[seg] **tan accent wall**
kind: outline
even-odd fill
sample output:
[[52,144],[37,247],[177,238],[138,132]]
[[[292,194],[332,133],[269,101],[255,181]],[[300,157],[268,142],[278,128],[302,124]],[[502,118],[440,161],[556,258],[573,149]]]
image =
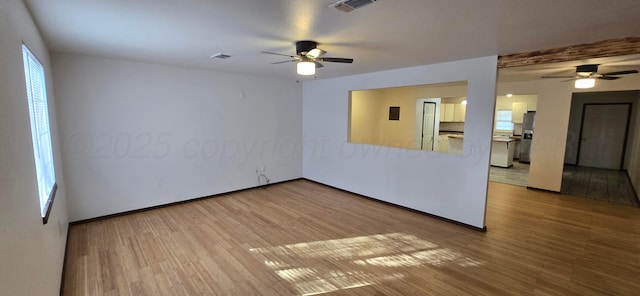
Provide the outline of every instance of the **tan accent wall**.
[[[443,103],[460,103],[466,96],[467,88],[464,82],[437,85],[425,85],[369,90],[351,91],[351,108],[350,143],[369,144],[410,149],[414,148],[416,128],[416,103],[417,99],[434,98],[443,98]],[[389,106],[400,106],[400,120],[388,120]]]

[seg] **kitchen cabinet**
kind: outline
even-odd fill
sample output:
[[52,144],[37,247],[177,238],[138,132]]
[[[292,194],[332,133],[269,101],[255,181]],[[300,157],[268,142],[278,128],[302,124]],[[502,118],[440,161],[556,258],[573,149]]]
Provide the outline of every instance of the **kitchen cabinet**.
[[515,149],[515,139],[506,138],[494,137],[492,143],[490,162],[490,165],[495,166],[508,168],[508,167],[512,166]]
[[527,114],[527,103],[523,102],[514,102],[512,105],[512,122],[515,123],[522,124],[523,122],[523,117],[526,112]]
[[460,104],[454,104],[454,110],[453,121],[458,122],[463,122],[465,121],[466,111],[466,105]]
[[466,113],[466,105],[459,104],[445,103],[441,103],[440,106],[440,122],[464,122]]
[[454,120],[454,113],[455,109],[454,104],[442,103],[444,104],[440,104],[440,112],[441,110],[440,117],[440,121],[443,122],[453,122]]

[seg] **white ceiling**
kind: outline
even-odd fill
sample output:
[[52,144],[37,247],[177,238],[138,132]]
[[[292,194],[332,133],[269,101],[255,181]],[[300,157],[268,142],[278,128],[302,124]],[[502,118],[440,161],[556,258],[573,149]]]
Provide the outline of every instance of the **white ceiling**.
[[[296,79],[294,63],[270,65],[287,58],[260,53],[266,51],[295,54],[295,40],[311,39],[320,43],[319,47],[327,51],[326,56],[355,58],[354,64],[327,63],[317,73],[317,78],[327,78],[499,54],[507,54],[586,43],[607,39],[640,36],[640,0],[381,0],[349,13],[343,13],[328,7],[335,0],[29,0],[25,0],[51,50],[55,52],[66,52],[210,69],[219,71],[281,76]],[[210,60],[209,56],[220,52],[231,55],[228,60]]]

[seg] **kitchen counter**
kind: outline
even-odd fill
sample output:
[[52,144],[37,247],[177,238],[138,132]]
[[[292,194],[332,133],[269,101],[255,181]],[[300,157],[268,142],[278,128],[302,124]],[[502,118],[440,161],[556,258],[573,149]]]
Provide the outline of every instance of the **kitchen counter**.
[[[494,142],[513,142],[518,140],[520,139],[513,136],[505,137],[500,136],[496,136],[492,138],[493,143]],[[449,134],[451,135],[446,135],[450,138],[463,139],[464,137],[464,135],[458,134]]]
[[492,142],[491,154],[490,165],[494,166],[503,167],[510,167],[513,165],[513,161],[515,150],[516,142],[517,140],[510,137],[493,137]]
[[448,138],[448,153],[453,154],[462,154],[463,148],[463,140],[464,136],[460,134],[452,134],[447,136]]
[[449,136],[452,135],[462,135],[463,133],[464,132],[454,131],[446,131],[448,130],[443,131],[441,130],[438,135],[437,141],[437,145],[436,151],[444,153],[450,153],[449,144]]
[[[492,137],[492,143],[490,165],[501,167],[511,167],[513,164],[513,160],[515,151],[515,147],[518,140],[507,136],[502,136],[498,137]],[[462,141],[465,135],[453,134],[448,136],[449,140],[449,153],[454,153],[461,154],[463,149],[462,145]]]
[[494,142],[513,142],[517,140],[510,137],[493,137],[492,140]]

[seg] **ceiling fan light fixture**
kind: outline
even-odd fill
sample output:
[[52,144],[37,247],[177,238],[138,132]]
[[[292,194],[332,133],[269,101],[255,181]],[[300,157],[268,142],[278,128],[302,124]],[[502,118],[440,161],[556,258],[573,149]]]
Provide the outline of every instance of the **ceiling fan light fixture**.
[[296,55],[293,55],[262,51],[262,53],[281,56],[289,57],[289,60],[272,63],[270,64],[279,64],[291,62],[296,62],[297,75],[314,75],[317,68],[321,68],[325,66],[320,62],[339,63],[344,63],[348,64],[353,63],[353,58],[331,57],[319,57],[326,53],[324,50],[317,48],[317,42],[310,40],[295,41],[296,49]]
[[581,89],[592,88],[595,86],[595,79],[591,78],[583,78],[575,80],[575,88]]
[[315,63],[307,61],[297,62],[297,74],[302,75],[314,75],[315,73],[316,67]]

